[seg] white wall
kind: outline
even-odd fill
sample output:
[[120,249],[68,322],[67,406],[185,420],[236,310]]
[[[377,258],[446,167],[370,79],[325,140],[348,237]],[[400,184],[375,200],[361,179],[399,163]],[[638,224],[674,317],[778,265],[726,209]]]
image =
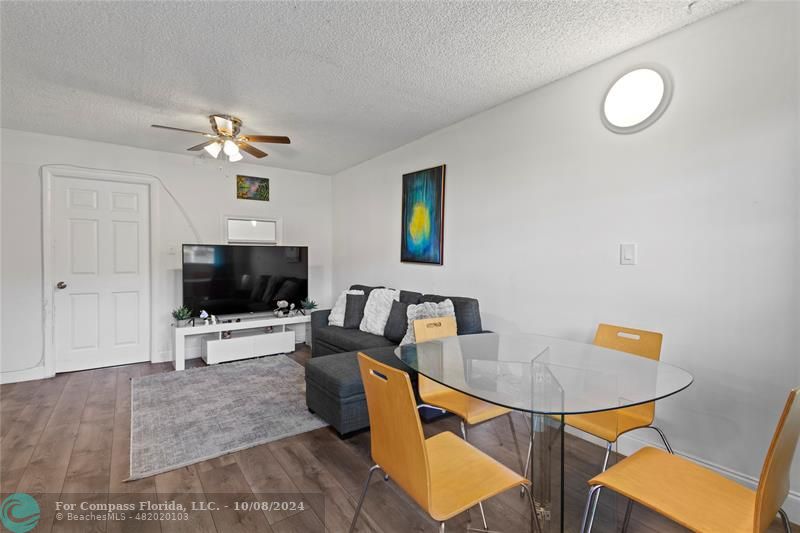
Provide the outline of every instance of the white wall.
[[[200,242],[223,243],[223,215],[239,215],[283,219],[283,245],[309,245],[309,296],[325,306],[331,292],[331,178],[327,176],[242,163],[228,164],[189,155],[181,155],[4,129],[0,131],[2,187],[2,303],[2,350],[0,354],[0,381],[41,378],[42,334],[42,293],[41,190],[40,167],[46,164],[61,164],[151,174],[161,179],[181,204],[199,233]],[[162,271],[153,273],[155,302],[160,326],[154,332],[157,349],[154,360],[171,359],[170,311],[181,302],[180,255],[169,255],[169,247],[198,240],[173,200],[162,192],[161,209],[161,247],[154,252],[160,255]],[[263,202],[235,199],[235,174],[243,174],[270,178],[270,202]]]
[[[798,3],[746,3],[628,52],[334,176],[334,292],[356,282],[479,298],[485,327],[502,332],[534,332],[590,342],[596,324],[602,321],[660,331],[665,335],[662,359],[691,371],[696,381],[687,391],[659,403],[656,416],[677,449],[749,480],[757,477],[777,418],[790,388],[800,385],[800,360],[797,335],[798,255]],[[446,163],[444,267],[400,264],[401,174]],[[599,116],[601,98],[611,81],[624,70],[642,62],[656,62],[669,69],[676,83],[672,105],[654,126],[636,135],[615,135],[603,128]],[[639,265],[622,267],[618,263],[619,242],[639,243]],[[793,490],[800,491],[800,464],[794,464]],[[800,522],[800,508],[794,507],[794,520]]]

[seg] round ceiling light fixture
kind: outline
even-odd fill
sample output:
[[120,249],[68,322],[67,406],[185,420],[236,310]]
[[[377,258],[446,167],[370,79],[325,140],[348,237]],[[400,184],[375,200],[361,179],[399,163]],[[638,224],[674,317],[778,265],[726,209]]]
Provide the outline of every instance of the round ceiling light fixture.
[[602,122],[610,131],[621,134],[628,134],[640,131],[648,127],[657,121],[669,105],[672,95],[673,87],[671,78],[666,71],[659,67],[651,66],[644,66],[635,68],[618,77],[606,92],[601,111]]

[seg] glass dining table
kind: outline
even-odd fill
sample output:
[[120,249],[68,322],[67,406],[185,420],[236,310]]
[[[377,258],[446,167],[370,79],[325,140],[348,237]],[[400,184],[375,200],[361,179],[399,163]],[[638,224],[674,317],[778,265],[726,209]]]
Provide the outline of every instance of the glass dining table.
[[397,347],[395,353],[406,365],[432,380],[478,399],[521,412],[530,417],[532,457],[526,476],[531,480],[538,521],[543,532],[564,531],[565,457],[565,416],[606,412],[605,423],[615,420],[614,410],[645,405],[685,390],[693,381],[691,374],[673,365],[589,344],[565,340],[541,335],[483,333],[453,337]]

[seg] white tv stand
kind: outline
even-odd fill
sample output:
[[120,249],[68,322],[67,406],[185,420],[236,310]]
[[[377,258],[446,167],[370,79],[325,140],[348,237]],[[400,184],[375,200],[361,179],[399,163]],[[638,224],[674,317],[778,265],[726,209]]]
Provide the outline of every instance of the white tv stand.
[[[275,317],[256,319],[244,319],[239,322],[220,323],[204,325],[174,327],[174,354],[173,362],[175,370],[185,370],[185,340],[187,336],[218,334],[216,339],[203,339],[202,356],[206,364],[210,364],[295,351],[295,332],[286,326],[310,323],[310,314],[279,318]],[[223,340],[222,335],[223,331],[232,331],[231,337]]]

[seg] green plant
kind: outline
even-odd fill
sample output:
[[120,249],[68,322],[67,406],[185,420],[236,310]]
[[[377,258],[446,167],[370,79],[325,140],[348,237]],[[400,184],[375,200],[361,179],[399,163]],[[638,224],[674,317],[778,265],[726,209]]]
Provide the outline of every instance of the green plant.
[[177,308],[172,311],[172,315],[174,319],[179,321],[182,320],[188,320],[191,316],[191,311],[187,306],[182,306]]
[[300,302],[302,309],[309,311],[316,309],[319,305],[313,300],[309,299],[305,299]]

